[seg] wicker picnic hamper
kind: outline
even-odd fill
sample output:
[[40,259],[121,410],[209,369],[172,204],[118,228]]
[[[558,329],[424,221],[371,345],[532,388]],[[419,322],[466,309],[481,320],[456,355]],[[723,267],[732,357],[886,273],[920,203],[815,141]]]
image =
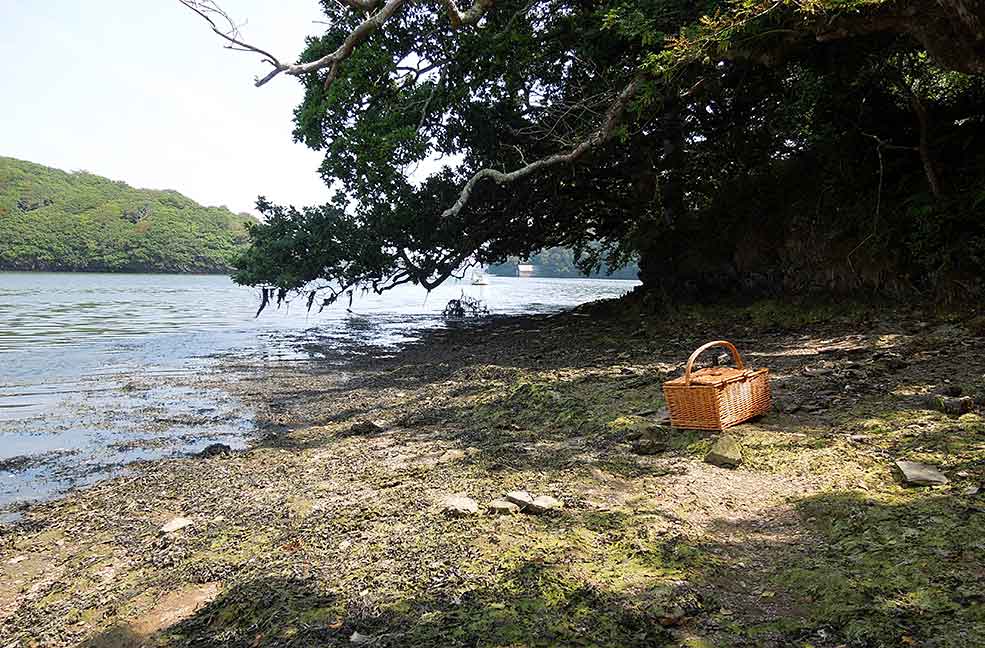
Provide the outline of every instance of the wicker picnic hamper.
[[[720,340],[701,345],[688,359],[684,376],[665,382],[663,388],[673,427],[695,429],[721,430],[765,413],[771,407],[771,395],[768,369],[746,369],[738,351],[731,342]],[[692,371],[694,362],[701,353],[714,346],[724,346],[731,352],[736,368],[714,367]]]

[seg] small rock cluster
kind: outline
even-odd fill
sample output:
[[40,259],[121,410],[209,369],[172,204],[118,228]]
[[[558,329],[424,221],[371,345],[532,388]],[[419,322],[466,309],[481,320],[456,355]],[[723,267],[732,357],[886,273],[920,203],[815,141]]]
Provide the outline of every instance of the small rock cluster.
[[[939,411],[950,416],[956,416],[961,429],[971,430],[982,424],[982,418],[972,412],[976,404],[973,398],[963,395],[963,389],[956,385],[944,385],[944,386],[922,397],[922,406]],[[911,486],[935,486],[949,484],[949,479],[936,466],[907,460],[898,460],[893,464],[904,484]],[[962,491],[963,495],[976,495],[979,491],[978,486],[969,486]],[[964,476],[960,472],[957,476]]]
[[[562,507],[562,501],[547,495],[532,496],[528,491],[518,490],[506,494],[503,498],[492,500],[486,507],[487,512],[498,515],[511,514],[522,512],[539,515]],[[445,497],[442,503],[442,512],[448,517],[464,517],[479,514],[479,505],[476,500],[463,494],[456,494]]]
[[809,392],[785,394],[779,391],[775,394],[777,411],[791,414],[799,412],[818,413],[836,407],[848,406],[856,402],[863,393],[884,390],[886,378],[906,368],[908,364],[899,353],[865,346],[861,340],[814,349],[818,360],[800,369],[803,376],[823,378],[821,385],[813,385]]

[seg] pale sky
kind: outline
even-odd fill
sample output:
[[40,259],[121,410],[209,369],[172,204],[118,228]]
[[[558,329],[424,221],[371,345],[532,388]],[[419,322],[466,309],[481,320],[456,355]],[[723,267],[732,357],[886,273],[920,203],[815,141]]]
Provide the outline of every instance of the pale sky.
[[[141,188],[174,189],[205,205],[225,205],[235,211],[254,211],[255,197],[263,194],[275,202],[302,205],[324,203],[329,193],[316,171],[322,156],[292,141],[292,112],[303,94],[297,79],[281,76],[256,89],[252,78],[269,70],[255,55],[223,49],[222,44],[202,20],[174,0],[0,0],[0,154],[68,170],[81,169]],[[295,60],[303,48],[305,35],[321,33],[325,26],[312,23],[322,18],[317,0],[225,0],[220,4],[241,24],[243,37],[284,60]]]

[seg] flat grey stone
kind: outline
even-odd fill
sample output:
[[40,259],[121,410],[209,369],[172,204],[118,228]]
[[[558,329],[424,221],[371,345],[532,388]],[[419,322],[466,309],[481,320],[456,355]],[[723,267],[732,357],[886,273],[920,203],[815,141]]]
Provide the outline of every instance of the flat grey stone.
[[164,534],[171,533],[194,523],[191,519],[183,517],[175,517],[166,523],[165,525],[161,527],[160,532]]
[[488,511],[491,513],[500,515],[511,514],[519,512],[520,508],[518,505],[505,499],[497,499],[489,503],[487,507]]
[[705,458],[705,462],[721,467],[728,468],[734,468],[742,463],[742,459],[741,448],[736,438],[730,435],[723,435],[717,439],[708,453]]
[[896,466],[902,474],[904,480],[907,484],[916,485],[938,485],[948,483],[948,478],[935,467],[917,462],[905,461],[900,460],[895,462]]
[[526,491],[519,490],[508,493],[505,497],[506,500],[514,504],[518,505],[521,509],[526,507],[533,503],[534,498]]
[[560,501],[553,497],[545,495],[540,495],[535,498],[524,510],[536,514],[544,513],[561,507],[562,505]]
[[466,452],[462,450],[456,449],[452,449],[444,452],[438,459],[439,463],[444,463],[456,461],[462,459],[466,456]]
[[442,512],[451,517],[461,517],[473,515],[478,513],[478,503],[473,499],[463,495],[452,495],[445,498],[442,503]]

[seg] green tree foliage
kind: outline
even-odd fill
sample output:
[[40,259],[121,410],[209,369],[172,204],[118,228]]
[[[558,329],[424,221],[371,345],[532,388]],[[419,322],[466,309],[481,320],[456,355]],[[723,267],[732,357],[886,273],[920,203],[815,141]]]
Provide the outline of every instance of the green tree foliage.
[[261,83],[281,72],[300,77],[306,94],[295,114],[297,140],[325,153],[320,173],[336,191],[332,204],[300,210],[262,203],[268,222],[252,230],[252,246],[240,261],[237,281],[299,291],[322,279],[334,296],[357,283],[381,290],[407,281],[433,287],[469,261],[494,264],[557,247],[574,249],[582,269],[618,268],[638,257],[645,285],[669,292],[874,291],[981,292],[985,243],[982,222],[985,137],[985,8],[981,2],[856,0],[619,1],[519,0],[481,1],[461,12],[450,2],[323,2],[328,30],[310,41],[298,65],[280,65]]
[[230,269],[232,259],[244,249],[247,239],[247,225],[256,221],[251,215],[233,213],[223,207],[204,207],[176,192],[135,189],[125,184],[84,172],[70,173],[20,160],[0,157],[0,270],[25,270],[199,272],[224,272]]

